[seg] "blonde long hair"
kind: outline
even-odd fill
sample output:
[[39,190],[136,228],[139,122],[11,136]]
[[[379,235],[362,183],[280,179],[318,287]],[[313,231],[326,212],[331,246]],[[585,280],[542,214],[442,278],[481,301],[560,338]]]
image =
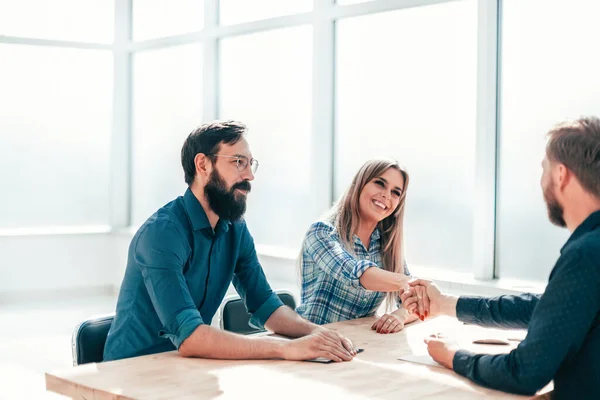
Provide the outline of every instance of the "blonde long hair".
[[[409,182],[409,176],[407,172],[397,161],[380,159],[366,161],[359,170],[354,177],[350,186],[324,217],[334,225],[343,245],[353,255],[353,235],[357,232],[361,222],[359,201],[361,192],[367,184],[390,168],[393,168],[400,172],[404,179],[404,185],[397,208],[387,217],[381,221],[377,225],[381,235],[381,248],[383,264],[383,269],[391,272],[404,273],[404,235],[403,226],[406,195]],[[392,292],[387,294],[388,310],[396,297],[398,292]],[[302,265],[300,258],[300,266]]]

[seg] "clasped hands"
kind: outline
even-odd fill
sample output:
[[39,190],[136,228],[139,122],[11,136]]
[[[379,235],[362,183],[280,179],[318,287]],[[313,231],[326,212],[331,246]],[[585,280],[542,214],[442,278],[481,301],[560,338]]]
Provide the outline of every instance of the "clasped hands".
[[[416,315],[423,321],[427,318],[439,315],[443,315],[456,316],[456,297],[442,294],[435,284],[431,281],[420,279],[409,282],[409,288],[401,293],[402,306],[408,313]],[[439,334],[433,334],[424,339],[429,353],[434,360],[447,368],[452,369],[454,355],[459,348],[455,342],[450,340]]]

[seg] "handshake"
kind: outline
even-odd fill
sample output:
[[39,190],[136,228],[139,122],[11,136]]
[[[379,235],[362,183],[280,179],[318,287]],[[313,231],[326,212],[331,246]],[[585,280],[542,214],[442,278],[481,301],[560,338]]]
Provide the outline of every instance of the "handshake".
[[414,314],[419,317],[422,321],[426,318],[439,315],[456,316],[456,309],[457,297],[443,294],[433,282],[422,279],[417,279],[407,282],[405,287],[401,289],[400,296],[402,303],[402,307],[407,310],[409,314]]
[[[456,317],[456,308],[458,297],[443,294],[432,281],[420,279],[408,282],[408,287],[401,292],[402,307],[409,313],[417,315],[423,322],[425,318],[440,315],[444,315]],[[438,335],[432,335],[424,339],[429,354],[435,361],[449,369],[453,369],[453,358],[458,349],[456,343],[442,338]]]

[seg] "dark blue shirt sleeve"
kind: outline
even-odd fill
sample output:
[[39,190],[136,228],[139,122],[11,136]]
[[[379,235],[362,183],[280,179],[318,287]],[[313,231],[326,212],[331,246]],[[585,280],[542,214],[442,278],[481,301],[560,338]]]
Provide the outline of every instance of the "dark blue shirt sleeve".
[[[545,292],[541,297],[531,316],[527,336],[519,346],[508,354],[498,355],[473,354],[466,351],[458,351],[453,360],[453,369],[458,373],[467,377],[481,385],[509,392],[523,394],[533,394],[552,380],[563,363],[578,352],[600,308],[600,297],[597,290],[600,285],[600,269],[577,249],[562,255],[553,271]],[[474,307],[473,312],[481,312],[483,321],[489,321],[489,310],[495,310],[493,320],[504,326],[501,322],[504,318],[509,321],[515,321],[523,319],[509,314],[516,311],[514,303],[510,302],[508,307],[504,308],[496,304],[505,301],[501,297],[489,302],[487,307]],[[474,322],[478,321],[478,315],[474,315],[469,319]],[[460,312],[464,319],[466,308]],[[527,302],[527,296],[518,301]],[[534,297],[530,297],[528,301],[535,302]]]
[[527,293],[520,295],[506,295],[488,298],[482,297],[461,296],[458,300],[456,308],[457,318],[461,321],[470,324],[476,324],[481,326],[512,329],[526,329],[534,310],[540,300],[541,295]]
[[272,290],[267,280],[260,264],[257,256],[253,239],[245,225],[241,240],[240,254],[237,261],[234,273],[233,284],[236,290],[244,302],[249,313],[251,314],[250,325],[258,329],[263,329],[266,322],[275,310],[284,305],[279,298]]
[[134,244],[134,257],[141,270],[145,286],[154,308],[163,326],[158,335],[170,339],[177,349],[192,333],[198,326],[204,323],[202,318],[193,301],[183,274],[183,268],[191,250],[185,239],[172,222],[158,220],[145,227]]

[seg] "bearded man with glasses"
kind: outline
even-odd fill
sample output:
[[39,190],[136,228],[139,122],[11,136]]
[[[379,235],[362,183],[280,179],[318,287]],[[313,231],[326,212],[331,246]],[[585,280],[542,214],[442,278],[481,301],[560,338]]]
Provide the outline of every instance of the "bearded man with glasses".
[[[181,160],[188,189],[185,194],[163,206],[142,225],[133,238],[129,249],[127,265],[117,304],[115,317],[109,332],[104,352],[105,361],[163,352],[177,349],[182,356],[224,359],[255,359],[278,358],[290,360],[304,360],[322,357],[335,361],[350,361],[356,353],[351,342],[339,334],[303,319],[293,310],[285,306],[270,288],[257,257],[253,239],[243,219],[247,199],[259,162],[253,158],[245,136],[246,126],[236,121],[217,121],[200,126],[187,137],[181,152]],[[219,330],[209,325],[232,281],[251,315],[250,324],[257,328],[266,328],[278,334],[301,339],[289,340],[266,337],[247,337]]]

